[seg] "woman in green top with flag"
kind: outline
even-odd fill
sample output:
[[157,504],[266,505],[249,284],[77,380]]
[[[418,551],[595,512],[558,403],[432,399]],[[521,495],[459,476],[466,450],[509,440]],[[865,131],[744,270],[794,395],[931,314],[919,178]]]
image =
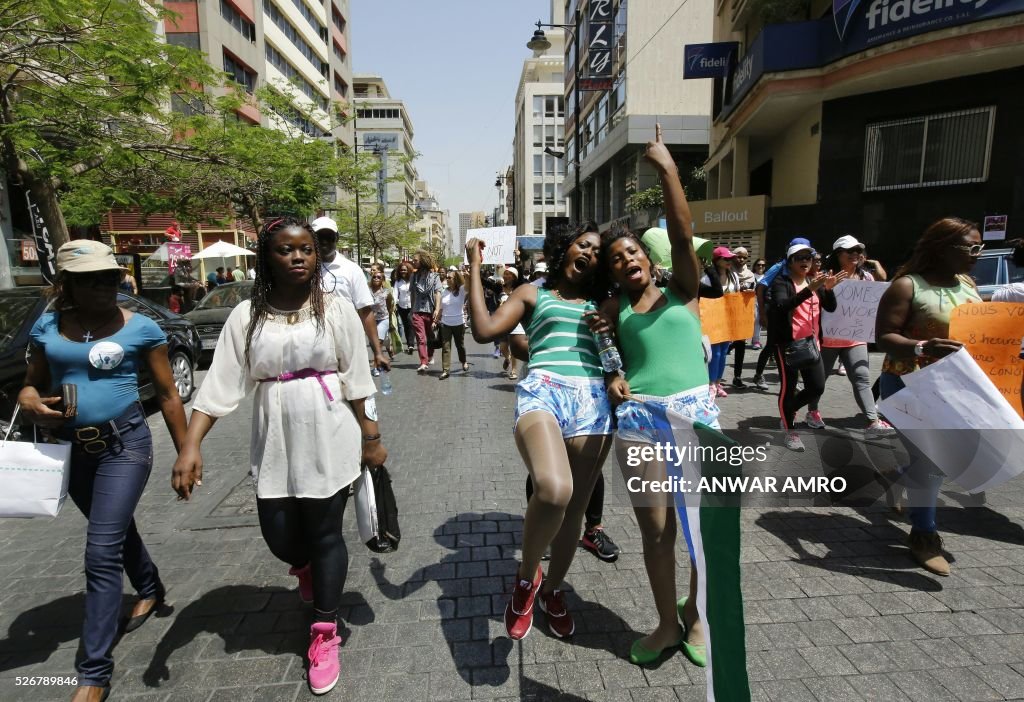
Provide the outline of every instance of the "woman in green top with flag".
[[[745,699],[749,694],[745,670],[738,557],[739,545],[738,516],[716,535],[701,524],[701,510],[674,494],[691,556],[689,594],[677,603],[675,577],[675,517],[672,493],[639,491],[640,481],[662,482],[679,471],[674,461],[641,460],[655,444],[686,448],[672,430],[671,414],[682,416],[684,424],[704,428],[688,434],[693,444],[717,433],[703,430],[718,428],[718,409],[709,391],[698,304],[698,293],[701,268],[694,246],[690,211],[672,156],[663,142],[659,124],[654,141],[647,144],[646,156],[659,173],[664,191],[673,274],[664,290],[655,285],[651,260],[643,243],[630,231],[612,229],[602,239],[602,265],[620,293],[602,303],[600,314],[591,316],[592,331],[601,332],[608,326],[616,331],[625,367],[625,377],[610,376],[607,384],[610,401],[617,406],[616,454],[627,482],[642,535],[645,563],[659,617],[658,628],[633,644],[629,659],[638,664],[655,662],[666,648],[679,646],[694,664],[709,667],[714,654],[721,654],[720,670],[708,671],[709,685],[727,699]],[[712,541],[715,549],[704,556],[703,543]],[[726,613],[720,629],[714,614]],[[712,612],[712,622],[701,615]],[[727,678],[728,691],[720,688]]]

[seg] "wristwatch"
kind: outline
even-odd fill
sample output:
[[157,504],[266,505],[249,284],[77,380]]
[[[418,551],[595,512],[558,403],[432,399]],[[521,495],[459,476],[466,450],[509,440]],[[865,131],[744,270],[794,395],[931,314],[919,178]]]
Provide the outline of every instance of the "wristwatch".
[[920,357],[924,355],[925,341],[919,341],[914,348],[914,353],[915,357]]

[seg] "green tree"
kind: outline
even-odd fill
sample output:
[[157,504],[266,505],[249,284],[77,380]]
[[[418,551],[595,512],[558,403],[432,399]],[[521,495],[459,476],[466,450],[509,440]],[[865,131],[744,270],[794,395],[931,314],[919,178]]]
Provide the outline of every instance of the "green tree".
[[[209,160],[177,137],[168,107],[173,99],[199,103],[205,99],[200,86],[217,83],[216,75],[199,52],[163,43],[152,29],[169,14],[156,0],[0,0],[0,164],[30,192],[56,246],[68,240],[67,226],[59,203],[59,193],[98,169],[140,161],[173,162],[183,169]],[[112,200],[132,201],[132,194],[120,191]],[[101,194],[90,194],[95,205]]]

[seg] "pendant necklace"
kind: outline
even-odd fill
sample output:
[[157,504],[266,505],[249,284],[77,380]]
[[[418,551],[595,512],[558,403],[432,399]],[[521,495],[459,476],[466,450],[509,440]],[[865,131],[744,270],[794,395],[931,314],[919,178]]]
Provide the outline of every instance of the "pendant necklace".
[[76,314],[76,318],[75,320],[84,333],[82,336],[84,342],[89,343],[94,337],[93,331],[98,332],[104,328],[114,320],[116,316],[121,316],[121,311],[119,307],[116,311],[116,315],[112,315],[102,324],[91,329],[86,329],[80,317]]

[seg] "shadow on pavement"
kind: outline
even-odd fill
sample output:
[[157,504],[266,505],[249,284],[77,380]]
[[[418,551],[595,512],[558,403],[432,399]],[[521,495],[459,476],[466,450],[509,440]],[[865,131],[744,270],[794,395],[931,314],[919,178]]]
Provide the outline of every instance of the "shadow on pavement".
[[0,654],[11,654],[0,662],[0,672],[46,662],[61,644],[78,639],[81,633],[85,598],[84,593],[77,593],[35,607],[17,616],[8,629],[7,637],[0,641]]
[[[429,583],[435,583],[441,590],[437,606],[444,612],[445,603],[464,596],[463,578],[437,578],[445,565],[472,563],[472,548],[480,546],[475,541],[461,537],[477,535],[460,533],[455,525],[475,524],[482,520],[512,524],[501,532],[521,533],[523,516],[489,512],[478,516],[482,519],[469,521],[465,513],[450,518],[434,530],[435,541],[453,550],[437,563],[422,567],[412,574],[405,583],[393,583],[388,578],[385,564],[374,558],[371,571],[381,593],[390,600],[398,600],[421,589]],[[475,686],[502,686],[513,675],[508,661],[513,648],[532,645],[538,636],[555,640],[547,627],[544,614],[535,605],[534,627],[527,639],[517,642],[505,637],[503,632],[491,641],[479,640],[468,646],[454,638],[455,627],[444,626],[454,618],[442,623],[442,629],[456,669],[466,682],[473,685],[473,669],[485,664],[489,670],[484,683],[477,677]],[[638,635],[618,616],[598,603],[583,600],[569,589],[566,593],[567,604],[577,623],[577,633],[573,638],[555,645],[578,646],[609,651],[621,658]],[[522,700],[540,700],[557,699],[572,702],[585,699],[565,693],[542,682],[526,678],[522,668],[523,655],[519,655],[517,668],[520,696]],[[505,597],[511,591],[513,575],[501,575],[501,591],[490,594]],[[490,622],[498,622],[498,631],[503,630],[501,615],[489,615]],[[565,585],[571,587],[571,574]],[[488,649],[491,656],[483,654]]]

